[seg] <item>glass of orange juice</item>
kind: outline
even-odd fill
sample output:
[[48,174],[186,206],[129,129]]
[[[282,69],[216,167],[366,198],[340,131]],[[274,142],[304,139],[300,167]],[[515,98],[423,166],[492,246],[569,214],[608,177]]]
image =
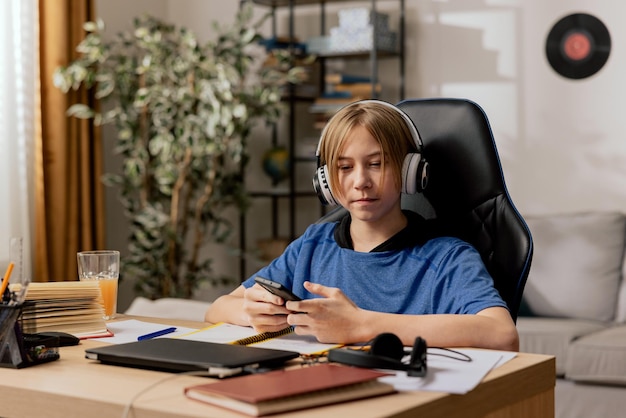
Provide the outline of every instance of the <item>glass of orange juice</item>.
[[119,251],[113,250],[95,250],[93,251],[83,251],[77,253],[78,274],[81,281],[88,280],[98,280],[100,287],[103,300],[104,310],[104,319],[108,320],[115,317],[117,306],[118,282],[120,266],[120,255]]

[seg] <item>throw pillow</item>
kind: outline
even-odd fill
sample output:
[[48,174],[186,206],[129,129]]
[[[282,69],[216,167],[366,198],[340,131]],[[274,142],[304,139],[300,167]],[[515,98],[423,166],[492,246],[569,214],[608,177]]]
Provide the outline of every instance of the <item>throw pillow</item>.
[[592,212],[549,216],[529,216],[525,218],[533,236],[534,252],[531,268],[523,297],[533,313],[541,316],[611,321],[615,315],[618,291],[621,279],[621,271],[624,252],[626,228],[626,219],[623,214],[616,212]]

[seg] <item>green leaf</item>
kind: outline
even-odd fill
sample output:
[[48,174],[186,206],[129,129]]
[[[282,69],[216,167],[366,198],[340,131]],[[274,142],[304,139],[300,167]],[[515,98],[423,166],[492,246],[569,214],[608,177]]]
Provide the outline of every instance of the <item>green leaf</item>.
[[89,119],[94,117],[95,113],[92,109],[87,106],[83,104],[74,104],[67,109],[66,114],[69,116],[73,116],[82,119]]

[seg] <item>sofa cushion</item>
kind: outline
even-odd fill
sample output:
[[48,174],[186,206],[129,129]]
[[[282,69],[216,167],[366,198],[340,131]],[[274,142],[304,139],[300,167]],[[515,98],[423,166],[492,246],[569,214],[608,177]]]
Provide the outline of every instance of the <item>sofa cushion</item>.
[[570,345],[566,358],[565,369],[565,377],[575,381],[611,384],[626,385],[626,325],[620,325],[582,337]]
[[615,317],[618,291],[621,279],[626,230],[625,216],[617,212],[591,212],[553,216],[525,217],[534,241],[534,255],[524,294],[525,301],[535,315],[550,317],[563,317],[603,321],[610,321]]
[[520,352],[525,352],[550,355],[556,356],[556,372],[558,376],[563,376],[565,373],[566,358],[568,354],[568,347],[571,342],[582,336],[605,329],[608,326],[600,322],[559,318],[519,317],[517,321],[517,326],[520,342]]

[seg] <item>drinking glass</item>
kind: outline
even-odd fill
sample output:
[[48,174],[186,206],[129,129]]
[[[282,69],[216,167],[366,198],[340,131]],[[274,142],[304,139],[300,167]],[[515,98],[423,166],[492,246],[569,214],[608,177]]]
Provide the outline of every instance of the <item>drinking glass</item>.
[[107,320],[114,318],[117,310],[117,302],[118,284],[120,261],[120,255],[119,251],[113,250],[96,250],[92,251],[83,251],[77,253],[77,259],[79,280],[98,280],[100,287],[104,305],[104,319]]

